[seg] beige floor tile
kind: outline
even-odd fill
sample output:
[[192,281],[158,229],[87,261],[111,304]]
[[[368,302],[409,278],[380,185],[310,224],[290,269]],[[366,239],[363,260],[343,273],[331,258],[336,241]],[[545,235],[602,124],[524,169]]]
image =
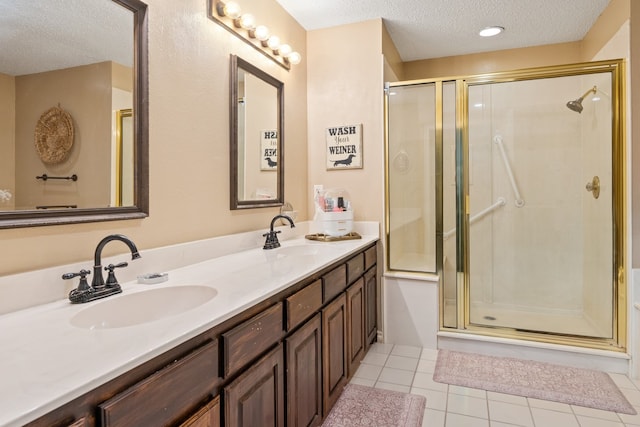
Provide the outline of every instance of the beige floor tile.
[[396,384],[377,381],[375,385],[375,388],[383,389],[401,392],[405,393],[409,393],[410,391],[410,387],[405,385]]
[[617,414],[613,412],[584,407],[580,406],[572,405],[571,406],[574,412],[577,415],[583,416],[591,418],[595,418],[612,421],[620,421],[620,420]]
[[445,427],[489,427],[489,420],[485,419],[476,418],[464,415],[452,413],[447,413]]
[[391,368],[384,367],[378,378],[378,381],[389,383],[397,384],[411,387],[413,381],[414,373],[413,371],[409,371]]
[[449,386],[446,384],[433,381],[433,376],[429,373],[416,372],[414,376],[413,387],[415,387],[433,390],[446,392]]
[[404,370],[415,371],[418,365],[419,359],[401,356],[396,356],[391,354],[386,361],[385,366],[386,367]]
[[484,390],[472,388],[453,385],[449,385],[449,392],[451,393],[464,395],[473,397],[486,398],[488,393]]
[[453,394],[449,393],[447,403],[447,413],[454,413],[471,416],[473,417],[487,419],[488,417],[487,400],[485,399]]
[[422,422],[422,427],[445,427],[445,412],[436,410],[429,409],[425,409]]
[[420,358],[421,353],[423,348],[414,346],[400,345],[394,345],[394,346],[391,352],[392,355],[417,358]]
[[575,415],[572,413],[561,412],[538,408],[531,408],[531,413],[536,426],[546,426],[553,427],[551,426],[566,427],[579,427],[579,425]]
[[489,410],[489,420],[512,424],[514,425],[528,427],[533,427],[533,421],[531,417],[531,413],[529,407],[502,402],[489,400],[488,402]]
[[579,416],[578,414],[577,418],[580,426],[583,427],[624,427],[624,424],[621,422],[612,421],[595,418],[592,418],[584,416]]
[[388,357],[388,354],[384,353],[378,353],[370,351],[365,356],[362,361],[362,363],[374,365],[379,366],[384,366]]
[[528,403],[526,397],[519,396],[495,392],[487,391],[487,399],[492,400],[499,401],[509,403],[516,404],[524,406],[528,406]]
[[446,411],[447,407],[447,393],[442,391],[431,390],[414,387],[411,387],[410,393],[423,396],[426,398],[426,408],[444,411]]

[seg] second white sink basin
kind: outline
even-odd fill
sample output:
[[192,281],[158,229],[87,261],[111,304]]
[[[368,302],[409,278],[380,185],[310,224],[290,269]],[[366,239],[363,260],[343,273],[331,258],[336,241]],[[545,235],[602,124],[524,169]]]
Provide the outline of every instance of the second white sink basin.
[[128,294],[119,295],[92,305],[74,315],[70,321],[73,326],[86,329],[97,329],[118,328],[137,325],[179,314],[197,307],[209,301],[217,295],[217,291],[211,287],[196,285],[185,285],[170,287],[160,288]]

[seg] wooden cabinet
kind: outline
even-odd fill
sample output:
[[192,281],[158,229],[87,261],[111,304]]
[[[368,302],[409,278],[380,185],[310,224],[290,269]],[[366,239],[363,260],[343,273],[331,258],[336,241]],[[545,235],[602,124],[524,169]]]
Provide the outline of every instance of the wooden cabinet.
[[218,396],[204,406],[195,414],[178,427],[221,427],[220,410],[220,398]]
[[286,351],[287,405],[287,427],[310,427],[320,425],[323,417],[322,410],[322,354],[321,317],[319,313],[286,339],[285,344]]
[[366,335],[365,350],[376,340],[377,336],[377,289],[376,268],[372,267],[366,272],[364,277],[365,299],[365,333]]
[[161,426],[169,425],[188,416],[211,391],[219,380],[218,369],[218,348],[217,341],[210,341],[187,355],[102,403],[98,405],[101,427],[123,427],[148,425]]
[[376,246],[372,245],[356,254],[336,262],[216,325],[30,423],[29,427],[69,426],[74,427],[157,426],[203,427],[234,426],[312,427],[320,425],[339,397],[344,387],[357,368],[368,346],[376,338],[377,288],[375,263],[377,258]]
[[324,403],[323,416],[326,416],[337,400],[348,378],[347,363],[347,344],[346,327],[347,323],[346,302],[346,295],[343,293],[322,310],[323,346],[323,399]]
[[353,376],[364,356],[365,350],[365,324],[364,311],[365,307],[364,284],[364,278],[361,277],[352,285],[346,290],[347,316],[347,350],[348,372],[349,377]]
[[228,385],[224,390],[225,426],[230,427],[253,427],[257,426],[272,427],[281,427],[285,425],[284,416],[285,412],[284,375],[284,362],[282,345],[280,344]]

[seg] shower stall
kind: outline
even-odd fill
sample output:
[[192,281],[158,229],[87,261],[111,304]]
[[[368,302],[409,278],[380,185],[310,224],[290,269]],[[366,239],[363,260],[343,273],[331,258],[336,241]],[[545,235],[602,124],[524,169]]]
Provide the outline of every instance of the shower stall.
[[435,277],[440,283],[440,330],[445,330],[623,351],[626,345],[624,176],[623,61],[605,61],[457,78],[389,83],[385,90],[386,140],[386,226],[387,270]]

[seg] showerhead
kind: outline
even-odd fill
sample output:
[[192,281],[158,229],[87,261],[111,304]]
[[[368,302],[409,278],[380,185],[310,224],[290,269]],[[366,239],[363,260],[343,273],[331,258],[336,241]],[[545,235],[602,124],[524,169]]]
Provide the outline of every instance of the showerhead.
[[593,88],[589,89],[585,94],[578,98],[578,99],[567,102],[566,105],[570,110],[580,113],[582,112],[583,108],[582,102],[587,95],[592,92],[594,94],[596,93],[597,87],[598,86],[593,86]]

